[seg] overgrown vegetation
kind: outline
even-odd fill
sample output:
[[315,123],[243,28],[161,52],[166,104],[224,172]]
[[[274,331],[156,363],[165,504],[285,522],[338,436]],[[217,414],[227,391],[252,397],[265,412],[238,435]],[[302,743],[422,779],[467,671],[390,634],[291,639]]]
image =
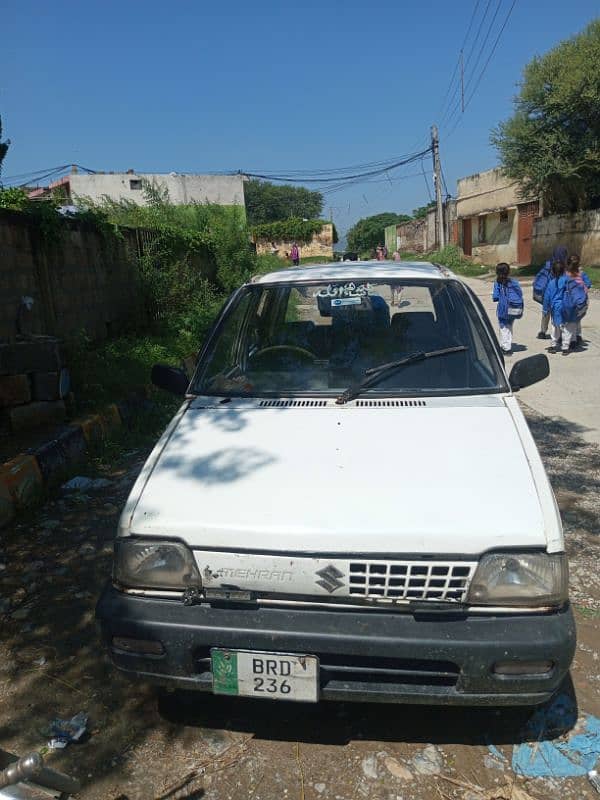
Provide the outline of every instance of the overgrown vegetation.
[[424,254],[405,251],[401,252],[402,260],[407,261],[425,261],[442,265],[447,267],[458,274],[466,276],[479,276],[488,272],[488,267],[475,263],[470,259],[466,258],[459,247],[451,244],[441,249]]
[[492,132],[491,141],[497,147],[504,169],[509,176],[521,182],[524,196],[543,196],[545,209],[558,213],[600,206],[600,61],[600,20],[596,20],[577,36],[563,42],[541,57],[535,57],[525,68],[519,94],[515,100],[515,114]]
[[421,219],[425,218],[430,210],[435,209],[436,205],[436,201],[432,201],[426,205],[413,209],[412,214],[413,219]]
[[313,236],[321,232],[325,223],[321,220],[309,219],[311,220],[296,217],[288,219],[252,226],[251,231],[255,239],[264,239],[270,241],[296,241],[299,243],[306,243],[310,242]]
[[387,226],[410,220],[412,218],[406,215],[389,212],[382,213],[361,219],[350,228],[347,234],[348,250],[359,252],[370,251],[374,249],[385,240],[384,231]]
[[323,207],[323,195],[319,192],[302,187],[287,185],[275,185],[269,182],[256,179],[245,181],[244,188],[245,203],[248,222],[250,226],[262,225],[291,218],[314,219],[320,217]]

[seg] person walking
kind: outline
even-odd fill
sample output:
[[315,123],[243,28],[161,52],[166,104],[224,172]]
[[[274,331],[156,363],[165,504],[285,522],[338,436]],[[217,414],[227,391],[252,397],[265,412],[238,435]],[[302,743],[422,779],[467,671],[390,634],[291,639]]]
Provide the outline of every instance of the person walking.
[[577,323],[565,309],[564,300],[565,291],[569,278],[565,273],[565,266],[562,261],[555,260],[552,265],[552,276],[544,293],[543,312],[551,316],[552,325],[551,334],[551,345],[547,352],[556,353],[562,349],[562,355],[569,355],[571,342],[576,337]]
[[[571,278],[579,285],[583,287],[586,294],[587,295],[592,283],[589,277],[584,271],[580,269],[580,257],[576,254],[569,256],[566,274]],[[576,320],[576,340],[571,342],[571,349],[579,347],[583,344],[581,322],[581,318]]]
[[504,354],[508,355],[512,354],[513,320],[523,317],[524,306],[521,286],[517,280],[510,278],[510,266],[504,262],[500,262],[496,268],[496,281],[494,282],[492,298],[498,305],[496,311],[499,324],[499,336],[500,346]]
[[[552,278],[552,264],[556,261],[561,262],[566,269],[568,257],[568,249],[563,245],[557,245],[554,249],[551,258],[544,265],[534,278],[533,287],[533,300],[543,305],[545,291],[549,282]],[[550,313],[546,314],[542,311],[540,330],[537,335],[537,339],[549,339],[548,329],[550,322]]]
[[290,251],[290,257],[294,266],[299,266],[300,262],[300,252],[297,243],[294,241]]

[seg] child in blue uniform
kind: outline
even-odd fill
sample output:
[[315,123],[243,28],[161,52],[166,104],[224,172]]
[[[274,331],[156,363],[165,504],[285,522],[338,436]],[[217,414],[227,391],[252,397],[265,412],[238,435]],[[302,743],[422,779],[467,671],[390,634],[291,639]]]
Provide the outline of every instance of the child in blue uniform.
[[562,355],[569,355],[571,341],[575,341],[577,333],[577,323],[576,319],[571,319],[564,306],[565,289],[570,278],[565,273],[565,265],[560,261],[554,261],[552,265],[552,276],[544,292],[543,312],[551,315],[552,324],[551,335],[551,346],[547,352],[556,353],[562,348]]
[[514,320],[522,317],[524,308],[522,291],[518,281],[510,277],[510,266],[504,262],[500,262],[496,268],[496,280],[494,284],[492,298],[497,304],[497,314],[499,325],[499,338],[502,351],[509,356],[512,352],[512,336]]

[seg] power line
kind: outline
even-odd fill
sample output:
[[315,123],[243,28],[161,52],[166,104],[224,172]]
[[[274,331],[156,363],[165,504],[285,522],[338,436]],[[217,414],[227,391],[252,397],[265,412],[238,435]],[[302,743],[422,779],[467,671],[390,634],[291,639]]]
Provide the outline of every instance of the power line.
[[353,181],[357,179],[380,175],[420,159],[431,151],[431,146],[424,150],[406,157],[393,163],[373,169],[368,170],[352,175],[340,175],[332,176],[331,171],[327,173],[328,177],[289,177],[285,174],[281,175],[270,173],[261,174],[244,171],[239,172],[249,177],[278,182],[297,183],[309,183],[318,184],[333,183],[345,181]]
[[[491,33],[501,7],[503,0],[498,0],[493,16],[488,26],[486,34],[481,45],[475,62],[467,81],[465,89],[468,90],[473,80]],[[455,114],[462,110],[464,112],[466,105],[463,98],[454,108],[447,118],[446,123],[448,126],[454,119]]]
[[[465,60],[464,57],[464,45],[463,48],[463,59],[462,64],[463,74],[467,70],[480,38],[482,30],[490,8],[492,0],[487,0],[487,2],[474,39],[470,47]],[[458,82],[445,112],[440,121],[440,127],[447,124],[449,117],[453,116],[456,109],[454,101],[459,93],[461,87],[459,82]],[[489,27],[488,34],[489,36]]]
[[[481,70],[477,80],[472,90],[465,103],[465,109],[467,109],[481,82],[484,76],[488,66],[496,50],[503,33],[507,26],[511,16],[517,0],[512,0],[511,6],[510,6],[493,44],[489,54]],[[458,126],[462,116],[459,116],[454,125],[446,137],[447,138],[452,135]]]
[[444,113],[447,98],[449,97],[454,80],[457,74],[460,63],[461,55],[463,54],[464,48],[470,34],[476,14],[480,4],[481,0],[477,0],[473,9],[467,31],[464,37],[459,51],[459,55],[445,95],[441,105],[440,118]]

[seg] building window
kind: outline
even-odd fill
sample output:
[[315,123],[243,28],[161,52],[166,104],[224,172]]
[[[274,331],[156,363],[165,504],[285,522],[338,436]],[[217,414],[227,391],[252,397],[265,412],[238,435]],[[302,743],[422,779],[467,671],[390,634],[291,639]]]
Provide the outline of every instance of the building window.
[[508,211],[501,211],[500,214],[500,223],[507,223],[509,218]]
[[478,216],[478,243],[486,243],[486,216]]
[[141,190],[142,188],[142,180],[140,179],[130,179],[129,183],[130,185],[130,190]]

